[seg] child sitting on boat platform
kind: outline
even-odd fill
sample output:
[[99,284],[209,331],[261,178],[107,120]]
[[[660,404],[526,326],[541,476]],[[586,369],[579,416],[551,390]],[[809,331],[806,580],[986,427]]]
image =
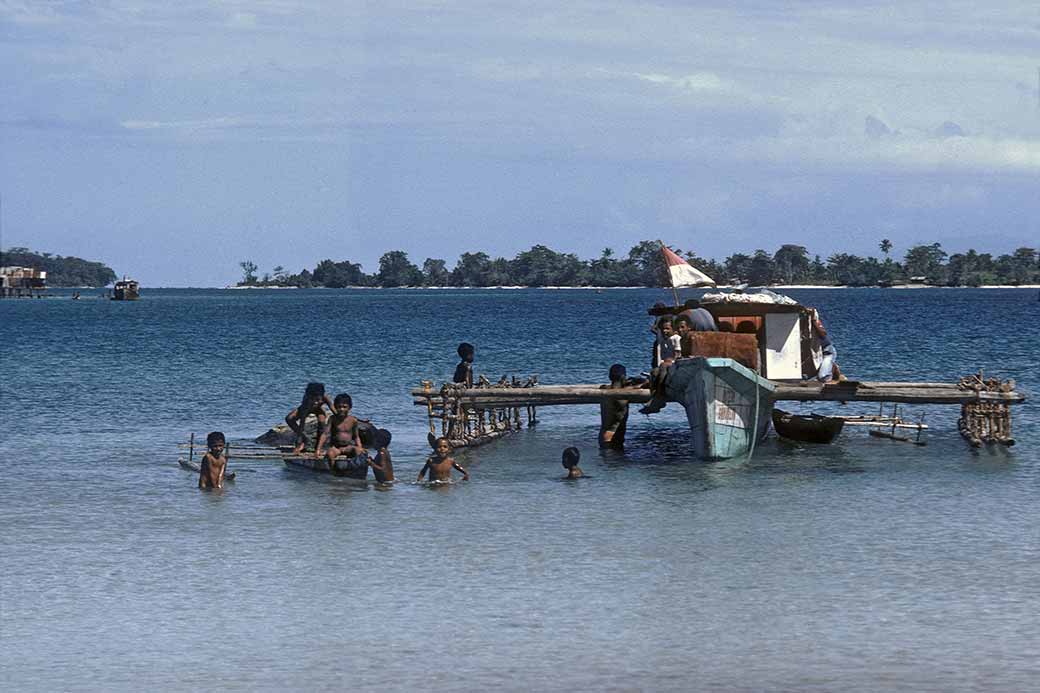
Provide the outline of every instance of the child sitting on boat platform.
[[465,384],[467,388],[473,386],[473,373],[472,366],[475,356],[475,347],[471,344],[464,342],[458,345],[457,352],[461,360],[455,370],[453,378],[453,383]]
[[562,466],[568,470],[565,479],[575,479],[583,477],[583,473],[578,464],[580,460],[580,451],[575,447],[568,447],[563,451],[562,458]]
[[325,387],[323,383],[311,382],[306,387],[301,404],[289,412],[285,419],[286,423],[296,435],[296,442],[293,452],[298,453],[303,451],[309,444],[304,428],[307,418],[312,415],[317,416],[317,430],[320,434],[326,422],[325,406],[334,412],[334,403],[325,392]]
[[651,330],[658,336],[655,343],[655,367],[651,372],[651,385],[652,401],[640,409],[640,413],[646,414],[655,413],[661,410],[666,404],[665,390],[669,366],[681,355],[681,339],[674,331],[672,318],[668,316],[662,316]]
[[227,460],[225,454],[226,438],[222,432],[215,431],[208,434],[206,439],[208,450],[201,461],[200,474],[198,485],[199,489],[223,489]]
[[354,457],[365,452],[360,436],[360,430],[359,421],[351,414],[352,404],[352,398],[347,394],[338,394],[334,401],[334,411],[320,437],[316,451],[318,455],[327,442],[328,446],[325,453],[325,458],[330,470],[335,470],[335,459],[341,455]]
[[448,439],[444,437],[436,438],[434,454],[427,459],[417,478],[417,482],[422,480],[429,470],[429,481],[434,482],[450,482],[452,478],[452,469],[456,469],[463,473],[463,481],[468,480],[469,476],[467,470],[457,463],[451,455],[452,447]]
[[388,448],[392,437],[390,432],[386,429],[378,429],[373,435],[371,446],[376,452],[375,459],[369,461],[369,465],[372,469],[377,483],[382,484],[393,483],[395,479],[390,452]]

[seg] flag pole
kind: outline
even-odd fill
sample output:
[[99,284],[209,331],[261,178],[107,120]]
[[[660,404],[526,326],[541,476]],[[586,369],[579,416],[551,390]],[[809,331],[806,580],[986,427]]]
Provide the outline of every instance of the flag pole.
[[[679,298],[677,290],[672,280],[671,272],[669,270],[668,274],[671,287],[673,294],[675,308],[679,306]],[[662,259],[666,265],[666,269],[668,269],[668,263],[664,253],[665,245],[659,238],[659,243],[662,250]]]

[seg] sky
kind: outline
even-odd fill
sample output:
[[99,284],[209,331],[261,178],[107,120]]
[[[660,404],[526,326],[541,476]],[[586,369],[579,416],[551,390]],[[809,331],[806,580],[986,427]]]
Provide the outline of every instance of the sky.
[[536,244],[592,259],[608,246],[620,254],[647,238],[715,259],[796,242],[824,258],[838,251],[877,256],[880,239],[891,239],[897,259],[914,244],[939,242],[951,254],[972,248],[997,255],[1040,244],[1040,4],[1033,2],[835,2],[439,1],[183,0],[0,0],[0,244],[101,261],[148,286],[224,286],[241,278],[240,261],[251,260],[265,273],[279,265],[295,273],[326,258],[358,262],[373,273],[383,252],[403,249],[418,266],[429,256],[454,264],[463,251],[510,258]]

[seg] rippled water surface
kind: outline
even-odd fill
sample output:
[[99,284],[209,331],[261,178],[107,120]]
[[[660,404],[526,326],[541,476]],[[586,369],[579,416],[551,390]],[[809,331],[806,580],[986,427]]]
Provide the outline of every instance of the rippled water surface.
[[[357,414],[391,430],[398,478],[413,480],[427,454],[425,416],[407,394],[423,378],[450,378],[459,340],[477,344],[477,373],[539,375],[545,383],[599,382],[615,360],[638,372],[649,353],[647,305],[668,298],[662,291],[231,291],[155,290],[134,303],[57,298],[0,301],[0,396],[0,686],[6,690],[113,689],[752,690],[1035,690],[1040,677],[1040,370],[1040,305],[1035,290],[799,290],[790,295],[820,309],[836,341],[843,369],[855,379],[949,381],[978,369],[1014,380],[1034,398],[1015,410],[1015,448],[973,451],[956,435],[956,407],[910,408],[932,427],[925,448],[879,440],[849,429],[830,447],[794,446],[769,439],[749,461],[691,462],[682,412],[676,404],[651,419],[634,414],[625,454],[600,454],[595,445],[598,407],[543,409],[539,427],[460,456],[472,481],[436,488],[402,482],[388,491],[289,470],[277,462],[232,463],[240,477],[222,493],[201,493],[176,463],[178,441],[219,428],[233,439],[251,439],[285,416],[309,379],[352,394]],[[563,483],[560,450],[578,445],[588,479]],[[877,409],[848,404],[843,413],[870,413]]]

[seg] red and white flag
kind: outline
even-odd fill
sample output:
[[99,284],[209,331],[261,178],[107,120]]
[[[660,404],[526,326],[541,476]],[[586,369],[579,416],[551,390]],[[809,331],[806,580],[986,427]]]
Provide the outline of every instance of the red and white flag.
[[672,288],[687,287],[716,286],[716,282],[702,272],[692,266],[682,258],[662,243],[661,248],[669,274]]

